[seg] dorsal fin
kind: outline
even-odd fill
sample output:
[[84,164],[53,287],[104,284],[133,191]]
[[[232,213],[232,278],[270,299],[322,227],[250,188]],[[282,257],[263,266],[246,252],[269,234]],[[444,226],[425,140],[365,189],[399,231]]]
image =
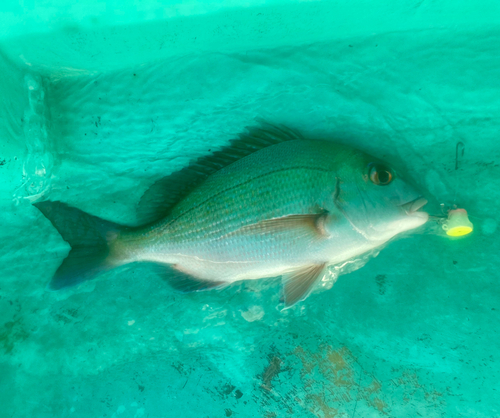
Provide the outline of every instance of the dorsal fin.
[[259,126],[247,127],[247,132],[241,134],[226,147],[210,155],[201,157],[190,165],[176,172],[157,181],[144,193],[137,207],[137,218],[140,225],[154,222],[166,217],[173,207],[180,201],[195,187],[202,183],[207,177],[232,163],[257,151],[272,145],[291,140],[303,139],[300,134],[282,125],[273,125],[258,119]]

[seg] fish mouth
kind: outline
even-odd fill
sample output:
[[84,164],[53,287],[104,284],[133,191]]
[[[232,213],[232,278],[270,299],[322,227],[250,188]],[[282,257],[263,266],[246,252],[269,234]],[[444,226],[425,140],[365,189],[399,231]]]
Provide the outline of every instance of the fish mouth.
[[421,208],[429,202],[425,199],[426,198],[420,197],[412,201],[406,203],[400,206],[405,212],[407,215],[411,215],[415,213]]

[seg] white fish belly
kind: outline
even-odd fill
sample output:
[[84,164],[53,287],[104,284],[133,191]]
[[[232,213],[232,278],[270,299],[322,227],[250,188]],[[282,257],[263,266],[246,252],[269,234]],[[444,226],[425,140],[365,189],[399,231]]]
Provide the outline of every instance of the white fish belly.
[[308,235],[301,236],[288,231],[280,234],[264,234],[256,236],[244,236],[221,239],[190,249],[181,246],[175,249],[170,247],[164,251],[157,251],[144,254],[144,260],[170,264],[180,271],[199,279],[220,282],[232,282],[242,280],[249,280],[279,276],[308,265],[317,264],[337,264],[354,258],[372,249],[376,246],[351,231],[346,231],[345,235],[338,234],[334,237],[313,239]]

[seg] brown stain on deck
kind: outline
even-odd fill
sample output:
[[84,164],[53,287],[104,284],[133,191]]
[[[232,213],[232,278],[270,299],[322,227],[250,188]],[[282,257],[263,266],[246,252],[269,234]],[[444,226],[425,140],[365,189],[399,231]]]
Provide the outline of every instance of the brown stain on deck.
[[280,373],[282,360],[275,356],[270,358],[269,364],[264,371],[262,378],[262,383],[261,388],[270,391],[272,388],[272,380]]
[[[321,344],[314,350],[309,350],[299,345],[290,353],[277,356],[273,354],[268,355],[268,363],[263,372],[259,377],[261,381],[260,388],[266,391],[266,401],[262,405],[265,409],[272,408],[273,412],[278,408],[282,410],[287,409],[290,414],[300,411],[308,412],[319,418],[339,418],[357,416],[364,411],[371,410],[374,416],[392,416],[400,412],[400,407],[411,408],[411,401],[416,401],[422,405],[438,410],[445,406],[443,394],[435,390],[432,384],[425,385],[420,382],[416,370],[404,367],[393,368],[391,374],[396,377],[386,380],[380,380],[365,369],[348,347],[343,346],[335,348],[328,344]],[[285,379],[276,379],[281,374],[287,375]]]
[[299,358],[302,364],[302,378],[305,383],[304,387],[311,387],[316,382],[312,377],[315,368],[330,384],[323,388],[328,394],[326,403],[324,395],[314,394],[309,394],[305,396],[315,407],[309,408],[310,412],[319,417],[332,418],[339,416],[338,406],[353,401],[363,401],[383,415],[388,415],[388,405],[382,398],[382,385],[377,379],[365,373],[362,380],[355,368],[356,359],[350,350],[346,347],[335,349],[328,345],[322,345],[318,352],[312,353],[305,350],[300,346],[296,348],[293,354]]

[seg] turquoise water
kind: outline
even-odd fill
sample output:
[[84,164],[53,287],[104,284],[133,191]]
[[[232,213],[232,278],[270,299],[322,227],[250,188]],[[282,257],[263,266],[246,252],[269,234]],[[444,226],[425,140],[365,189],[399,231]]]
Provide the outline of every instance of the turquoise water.
[[[0,180],[0,271],[0,416],[11,417],[416,417],[491,417],[500,416],[498,243],[500,172],[500,84],[498,6],[484,1],[474,6],[417,2],[387,3],[280,2],[210,5],[195,2],[167,7],[154,3],[101,8],[98,3],[69,7],[3,6],[0,39]],[[46,292],[45,287],[69,249],[54,228],[29,202],[39,199],[59,200],[114,222],[133,223],[136,203],[152,182],[225,145],[258,117],[300,130],[304,136],[334,139],[403,165],[424,190],[437,214],[440,203],[466,208],[476,229],[472,235],[459,239],[422,233],[394,241],[362,269],[341,277],[330,291],[318,293],[292,309],[279,311],[279,280],[237,283],[222,291],[179,295],[146,266],[116,269],[77,288],[59,292]],[[456,144],[462,141],[465,151],[456,168]]]

